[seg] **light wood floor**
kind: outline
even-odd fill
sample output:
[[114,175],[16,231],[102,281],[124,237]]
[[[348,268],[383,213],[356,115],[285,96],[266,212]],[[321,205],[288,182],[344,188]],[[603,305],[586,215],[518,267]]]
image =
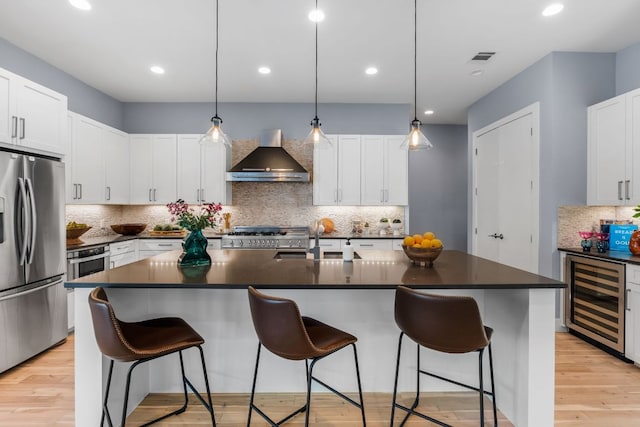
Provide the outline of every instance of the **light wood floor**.
[[[625,363],[568,334],[558,333],[556,337],[556,426],[565,427],[640,426],[640,369]],[[0,375],[0,427],[23,427],[74,426],[73,336],[67,342],[5,373]],[[427,394],[423,399],[423,410],[456,426],[467,427],[478,426],[477,401],[475,394]],[[359,410],[331,396],[317,393],[313,398],[311,424],[315,426],[361,426]],[[244,395],[213,395],[218,427],[242,426],[246,424],[248,397]],[[137,425],[163,413],[168,406],[178,404],[180,399],[179,395],[150,395],[129,418],[130,425]],[[368,426],[389,426],[390,394],[367,393],[365,398]],[[296,394],[270,394],[261,396],[258,402],[275,418],[302,404],[303,396]],[[207,425],[207,413],[195,402],[184,414],[169,419],[157,426],[192,426]],[[431,425],[413,417],[407,425]],[[303,417],[299,416],[289,424],[293,427],[302,425]],[[255,413],[253,426],[266,426]],[[502,416],[499,421],[501,426],[511,426]]]

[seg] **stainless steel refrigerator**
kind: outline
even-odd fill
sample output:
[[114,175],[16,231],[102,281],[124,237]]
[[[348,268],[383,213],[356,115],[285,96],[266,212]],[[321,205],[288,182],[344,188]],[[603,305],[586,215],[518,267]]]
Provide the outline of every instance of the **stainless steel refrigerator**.
[[64,187],[64,164],[57,159],[15,152],[0,145],[0,373],[39,353],[67,337],[67,300],[62,278],[66,268],[65,246]]

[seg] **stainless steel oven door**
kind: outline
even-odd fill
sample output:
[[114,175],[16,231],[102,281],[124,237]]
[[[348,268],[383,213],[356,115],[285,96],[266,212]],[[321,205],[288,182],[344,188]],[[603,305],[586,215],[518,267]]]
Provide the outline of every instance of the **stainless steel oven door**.
[[100,253],[92,253],[88,251],[79,251],[72,254],[72,257],[67,259],[67,279],[72,280],[91,274],[110,269],[110,253],[107,249]]

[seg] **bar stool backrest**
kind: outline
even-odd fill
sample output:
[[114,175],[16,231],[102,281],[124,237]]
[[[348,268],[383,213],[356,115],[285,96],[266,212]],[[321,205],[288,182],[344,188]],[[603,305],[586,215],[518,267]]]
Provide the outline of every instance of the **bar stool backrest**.
[[311,341],[307,333],[298,308],[295,302],[291,300],[262,294],[253,287],[249,287],[249,300],[253,323],[260,342],[264,346],[273,353],[281,357],[292,360],[301,360],[317,356],[319,353]]
[[89,296],[89,303],[94,329],[95,337],[101,352],[106,356],[112,359],[120,361],[131,361],[139,358],[131,348],[124,338],[120,325],[120,321],[116,317],[112,307],[103,288],[98,287],[91,292]]
[[398,286],[396,290],[395,305],[395,320],[400,329],[408,336],[422,346],[435,350],[448,353],[465,353],[485,348],[489,343],[476,301],[472,297],[460,296],[447,296],[435,295],[419,292],[403,286]]

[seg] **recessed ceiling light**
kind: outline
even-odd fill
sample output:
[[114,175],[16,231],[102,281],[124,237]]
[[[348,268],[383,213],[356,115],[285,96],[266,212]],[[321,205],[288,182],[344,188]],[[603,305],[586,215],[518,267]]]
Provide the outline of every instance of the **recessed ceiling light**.
[[485,72],[482,70],[475,70],[471,72],[471,76],[479,76],[483,74]]
[[165,69],[163,67],[156,65],[150,67],[150,71],[156,74],[163,74],[165,73]]
[[378,69],[375,67],[368,67],[365,71],[366,74],[369,75],[374,75],[378,73]]
[[564,6],[563,4],[559,3],[555,3],[548,6],[542,11],[542,15],[546,17],[555,15],[559,13],[563,10]]
[[423,113],[426,115],[432,115],[434,114],[434,110],[427,110]]
[[86,0],[69,0],[70,4],[78,9],[85,11],[91,10],[92,8],[91,4]]
[[269,74],[271,73],[271,69],[269,67],[263,66],[261,67],[259,67],[258,72],[262,74]]
[[323,11],[319,9],[315,9],[308,14],[308,19],[312,21],[313,22],[320,22],[324,20],[325,16],[324,12]]

